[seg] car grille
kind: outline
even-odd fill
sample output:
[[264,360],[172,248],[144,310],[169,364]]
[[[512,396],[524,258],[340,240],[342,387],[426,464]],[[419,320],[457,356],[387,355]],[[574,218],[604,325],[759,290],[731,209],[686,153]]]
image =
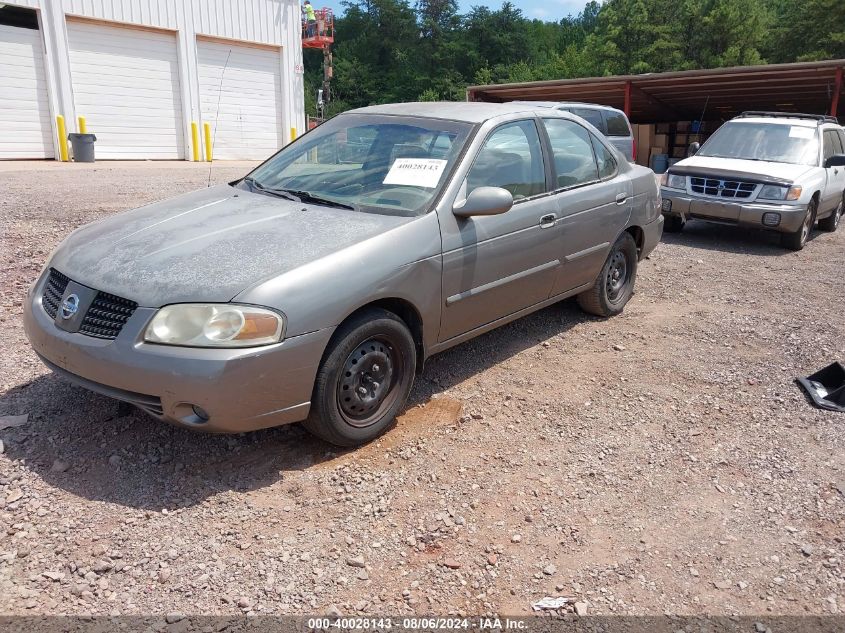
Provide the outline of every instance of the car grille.
[[55,319],[59,305],[69,280],[66,276],[51,268],[49,277],[45,285],[42,302],[45,311],[51,318]]
[[754,192],[757,186],[756,183],[731,180],[723,180],[711,178],[695,177],[690,177],[690,184],[692,192],[698,194],[716,197],[729,198],[749,198]]
[[[105,292],[99,291],[84,317],[80,326],[79,333],[98,338],[112,340],[116,338],[124,325],[132,315],[137,307],[137,303]],[[52,268],[44,290],[42,301],[45,311],[51,318],[55,318],[62,297],[68,283],[69,278]]]

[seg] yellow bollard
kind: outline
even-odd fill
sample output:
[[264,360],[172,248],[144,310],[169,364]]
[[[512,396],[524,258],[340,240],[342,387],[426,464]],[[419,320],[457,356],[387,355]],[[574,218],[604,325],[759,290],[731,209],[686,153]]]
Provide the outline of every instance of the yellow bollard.
[[192,141],[192,157],[194,162],[198,162],[200,159],[199,134],[198,125],[195,121],[191,123]]
[[211,162],[212,160],[213,152],[211,134],[211,125],[207,122],[203,123],[205,146],[206,161]]
[[290,134],[291,142],[293,142],[297,137],[297,131],[295,127],[291,127],[290,130]]
[[80,134],[86,134],[87,132],[86,124],[86,120],[84,116],[78,116],[78,130]]
[[66,162],[69,160],[69,156],[67,142],[67,135],[64,117],[61,115],[57,115],[56,119],[57,123],[57,128],[59,140],[60,161]]

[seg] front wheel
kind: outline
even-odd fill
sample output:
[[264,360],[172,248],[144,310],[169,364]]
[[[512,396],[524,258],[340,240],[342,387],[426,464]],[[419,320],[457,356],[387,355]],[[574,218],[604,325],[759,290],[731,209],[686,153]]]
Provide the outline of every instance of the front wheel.
[[830,216],[824,219],[819,221],[818,225],[821,230],[829,232],[833,232],[837,230],[843,214],[845,211],[845,191],[838,206]]
[[781,241],[783,247],[794,251],[798,251],[802,250],[811,234],[815,221],[817,209],[817,201],[814,199],[809,203],[801,226],[794,232],[781,234]]
[[582,309],[589,313],[603,317],[609,317],[621,313],[633,293],[638,263],[638,257],[636,243],[629,233],[625,232],[616,241],[601,271],[592,288],[578,295],[578,302]]
[[407,400],[414,380],[416,361],[416,349],[414,341],[405,323],[392,313],[381,309],[371,309],[362,312],[341,325],[334,337],[322,362],[316,379],[310,416],[303,424],[308,431],[330,443],[348,447],[360,445],[375,439],[390,427]]

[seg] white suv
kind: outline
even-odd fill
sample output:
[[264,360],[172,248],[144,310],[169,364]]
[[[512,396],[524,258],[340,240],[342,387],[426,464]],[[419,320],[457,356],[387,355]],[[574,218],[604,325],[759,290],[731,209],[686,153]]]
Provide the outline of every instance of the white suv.
[[673,165],[662,178],[661,189],[666,231],[680,231],[690,218],[726,224],[772,229],[781,232],[782,245],[793,250],[802,250],[817,220],[822,230],[835,231],[845,210],[845,133],[833,116],[752,111],[744,113],[721,126],[699,149],[695,143],[691,147],[694,155]]

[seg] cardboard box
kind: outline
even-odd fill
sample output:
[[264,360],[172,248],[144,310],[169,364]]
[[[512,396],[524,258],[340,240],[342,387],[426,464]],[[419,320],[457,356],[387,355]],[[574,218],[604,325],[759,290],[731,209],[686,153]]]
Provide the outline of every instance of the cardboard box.
[[654,136],[654,126],[649,124],[637,125],[637,163],[644,166],[649,166],[649,151],[653,144]]
[[670,123],[660,123],[655,125],[655,130],[656,134],[661,135],[670,134]]
[[663,151],[660,153],[667,153],[669,146],[669,136],[666,134],[661,134],[659,133],[654,135],[653,139],[650,145],[652,147],[658,147]]
[[681,159],[686,157],[687,151],[687,146],[677,146],[673,148],[672,157],[677,158]]
[[686,132],[690,131],[692,125],[690,121],[679,121],[676,125],[676,132]]

